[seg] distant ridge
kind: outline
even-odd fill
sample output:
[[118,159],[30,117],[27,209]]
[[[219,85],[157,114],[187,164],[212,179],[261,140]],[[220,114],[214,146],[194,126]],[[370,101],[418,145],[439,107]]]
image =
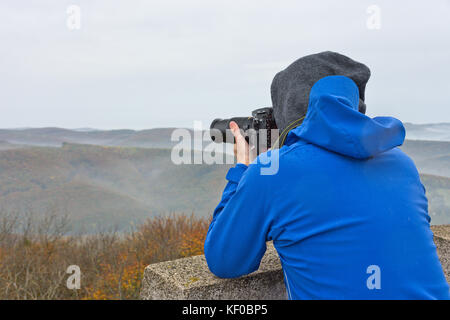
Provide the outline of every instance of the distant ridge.
[[[46,127],[42,128],[30,128],[0,129],[0,140],[15,145],[47,146],[60,147],[64,142],[71,143],[111,146],[124,146],[150,148],[172,148],[177,142],[171,140],[171,134],[176,128],[172,127],[162,128],[156,128],[140,130],[124,129],[103,130],[92,128],[85,128],[69,129],[54,127]],[[420,124],[405,123],[406,135],[406,140],[437,141],[450,141],[450,123]]]
[[71,130],[79,132],[88,132],[101,131],[101,130],[93,128],[74,128],[76,129],[71,129]]
[[129,129],[99,130],[90,128],[74,129],[67,129],[55,127],[46,127],[44,128],[6,129],[0,129],[0,140],[6,142],[16,145],[43,146],[48,147],[60,147],[64,142],[71,143],[111,146],[124,146],[154,148],[171,148],[176,142],[171,142],[171,137],[172,131],[176,128],[160,128],[141,130],[136,131]]
[[450,123],[420,124],[404,123],[406,131],[406,138],[410,140],[421,140],[442,141],[450,141]]
[[[170,161],[171,151],[167,149],[99,146],[66,143],[62,148],[48,147],[25,147],[13,150],[0,150],[0,211],[26,213],[29,209],[35,215],[40,215],[53,210],[68,214],[74,231],[96,232],[100,228],[108,228],[117,226],[119,230],[124,230],[150,216],[173,213],[193,213],[198,216],[207,216],[211,214],[219,201],[226,182],[225,175],[230,165],[177,165]],[[425,161],[423,169],[419,168],[429,203],[429,210],[433,224],[441,224],[450,223],[450,178],[441,175],[448,173],[448,162],[438,154],[433,155],[434,149],[442,153],[443,146],[449,142],[433,142],[431,146],[424,142],[412,141],[407,147],[409,155],[419,164]],[[429,172],[425,156],[440,158],[434,164],[437,168],[437,172]]]
[[29,210],[34,215],[39,216],[49,212],[67,213],[74,231],[96,232],[101,227],[109,228],[114,227],[124,230],[150,216],[174,213],[183,213],[204,216],[211,213],[219,201],[221,192],[226,184],[225,175],[230,165],[193,165],[179,166],[170,161],[171,151],[167,149],[99,146],[66,143],[62,148],[46,147],[24,147],[19,149],[0,151],[0,211],[19,213],[25,213]]
[[[47,127],[43,128],[0,129],[0,209],[23,212],[31,208],[34,213],[39,215],[54,207],[69,214],[74,229],[95,232],[99,227],[117,226],[122,230],[146,217],[174,212],[194,213],[200,216],[210,215],[219,200],[226,182],[224,178],[230,165],[194,165],[178,166],[171,162],[171,149],[179,141],[170,141],[174,128],[159,128],[143,130],[120,129],[114,130],[98,130],[89,128],[73,129]],[[450,123],[428,125],[417,125],[405,124],[408,138],[418,138],[405,141],[401,148],[415,162],[426,190],[429,203],[429,211],[433,224],[450,223],[450,141],[427,141],[422,138],[443,138]]]

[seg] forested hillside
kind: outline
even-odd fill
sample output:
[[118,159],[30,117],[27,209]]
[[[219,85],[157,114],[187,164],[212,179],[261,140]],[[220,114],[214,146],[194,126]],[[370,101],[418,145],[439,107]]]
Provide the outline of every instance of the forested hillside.
[[[122,230],[132,225],[136,225],[145,218],[174,212],[179,213],[194,214],[199,217],[210,215],[220,199],[221,193],[226,183],[225,176],[230,165],[174,165],[170,158],[171,150],[127,147],[109,147],[89,145],[65,144],[61,147],[26,147],[0,151],[0,208],[9,212],[31,213],[37,215],[52,212],[66,213],[70,219],[73,231],[90,233],[114,227]],[[422,181],[426,187],[430,205],[430,213],[434,224],[450,223],[450,178],[432,175],[422,173]],[[407,142],[403,148],[416,162],[422,172],[447,174],[445,143],[439,142],[414,142]],[[434,159],[438,163],[434,166],[426,166],[427,159]]]
[[170,149],[147,149],[66,144],[62,148],[44,147],[30,147],[0,152],[0,208],[10,211],[25,212],[29,211],[35,214],[42,214],[52,210],[68,213],[75,229],[90,232],[113,226],[123,229],[132,223],[137,224],[141,219],[151,216],[176,212],[193,213],[198,216],[210,214],[218,202],[225,183],[224,177],[229,166],[225,165],[174,165],[170,159]]

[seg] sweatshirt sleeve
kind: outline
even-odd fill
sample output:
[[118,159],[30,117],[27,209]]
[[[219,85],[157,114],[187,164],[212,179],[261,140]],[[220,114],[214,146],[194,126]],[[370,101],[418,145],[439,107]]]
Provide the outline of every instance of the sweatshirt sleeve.
[[223,193],[221,201],[213,213],[213,218],[208,231],[204,246],[205,256],[210,271],[220,278],[235,278],[256,271],[266,250],[266,239],[270,222],[265,211],[265,202],[267,198],[264,194],[263,179],[257,167],[252,164],[248,167],[243,164],[238,164],[229,170],[226,177],[228,182]]

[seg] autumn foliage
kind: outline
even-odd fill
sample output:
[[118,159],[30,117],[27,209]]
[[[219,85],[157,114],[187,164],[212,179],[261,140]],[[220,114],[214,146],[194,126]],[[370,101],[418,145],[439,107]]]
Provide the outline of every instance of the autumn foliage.
[[[126,233],[110,232],[101,232],[94,235],[67,236],[65,228],[67,223],[64,219],[52,216],[39,221],[30,218],[24,222],[11,215],[0,214],[0,299],[138,299],[144,268],[149,264],[203,253],[203,245],[209,223],[208,219],[182,215],[171,215],[149,219],[134,230]],[[69,276],[66,271],[69,265],[76,265],[80,267],[81,275],[81,285],[79,290],[67,289],[66,282]]]

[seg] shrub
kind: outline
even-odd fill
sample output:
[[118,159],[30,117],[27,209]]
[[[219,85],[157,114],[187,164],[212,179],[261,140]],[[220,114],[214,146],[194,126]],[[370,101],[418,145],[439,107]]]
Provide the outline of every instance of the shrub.
[[[67,220],[53,215],[37,221],[30,216],[19,219],[15,215],[0,214],[0,299],[138,299],[144,268],[149,264],[203,253],[203,244],[209,223],[208,219],[184,215],[172,215],[150,218],[134,230],[126,233],[102,232],[92,235],[66,236]],[[65,271],[69,265],[78,265],[81,271],[81,289],[71,290],[67,288],[66,281],[69,276]]]

